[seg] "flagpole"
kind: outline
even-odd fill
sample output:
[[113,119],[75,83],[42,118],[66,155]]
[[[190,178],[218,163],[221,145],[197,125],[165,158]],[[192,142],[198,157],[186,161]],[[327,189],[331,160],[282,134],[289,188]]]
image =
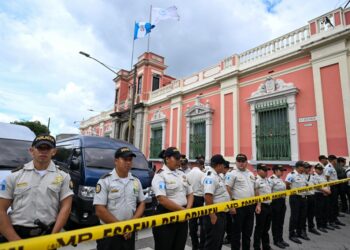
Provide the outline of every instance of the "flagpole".
[[132,50],[131,61],[131,65],[130,69],[131,71],[133,67],[133,63],[134,51],[135,37],[134,38],[135,30],[136,20],[134,26],[134,31],[132,36],[133,40]]
[[[151,31],[148,35],[147,50],[147,54],[149,51],[150,45]],[[152,26],[152,5],[150,5],[150,15],[149,22]]]

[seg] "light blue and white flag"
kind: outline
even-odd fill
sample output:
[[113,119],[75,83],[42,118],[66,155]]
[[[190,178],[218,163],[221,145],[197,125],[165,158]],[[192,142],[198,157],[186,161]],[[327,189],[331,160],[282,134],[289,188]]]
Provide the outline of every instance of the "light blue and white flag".
[[159,21],[164,20],[171,19],[180,20],[180,17],[177,12],[177,8],[176,6],[172,6],[165,9],[161,8],[152,8],[152,14],[151,12],[152,18],[152,24],[156,24],[155,25],[159,23]]
[[136,39],[145,37],[145,36],[152,31],[150,30],[156,26],[148,22],[135,22],[134,35],[134,40]]

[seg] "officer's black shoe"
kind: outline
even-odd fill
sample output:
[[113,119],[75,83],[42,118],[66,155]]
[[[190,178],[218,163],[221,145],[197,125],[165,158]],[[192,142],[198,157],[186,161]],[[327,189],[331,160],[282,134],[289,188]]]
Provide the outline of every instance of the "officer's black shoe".
[[285,249],[286,246],[281,242],[277,242],[273,244],[279,248],[284,249]]
[[340,227],[334,223],[329,223],[329,226],[334,228],[335,229],[340,229]]
[[283,240],[279,243],[282,243],[285,247],[289,247],[289,244]]
[[309,232],[314,234],[317,235],[321,235],[315,228],[311,228],[310,230],[309,228]]
[[318,229],[319,231],[324,233],[328,233],[328,232],[325,228],[319,227]]
[[310,240],[310,239],[305,232],[300,233],[302,234],[298,234],[298,238],[300,238],[304,240]]
[[295,243],[300,244],[302,244],[302,242],[295,236],[290,236],[289,239]]
[[330,225],[326,225],[325,228],[325,229],[329,230],[333,230],[332,231],[336,229]]
[[344,226],[347,225],[338,220],[336,220],[335,223],[337,225]]

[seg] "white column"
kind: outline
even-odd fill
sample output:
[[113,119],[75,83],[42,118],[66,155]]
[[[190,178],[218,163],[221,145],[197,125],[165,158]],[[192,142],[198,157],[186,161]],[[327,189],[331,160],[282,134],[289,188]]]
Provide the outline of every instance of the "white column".
[[296,105],[296,100],[295,95],[292,95],[287,97],[288,109],[289,122],[290,130],[290,135],[291,155],[291,159],[292,161],[296,161],[300,160],[299,157],[299,152],[298,133],[297,124]]
[[234,158],[239,152],[240,154],[240,130],[239,123],[240,119],[239,114],[239,89],[238,85],[237,78],[234,79],[236,79],[235,83],[233,87],[233,137],[234,149],[233,154],[234,152]]
[[205,120],[206,126],[206,144],[205,153],[206,161],[209,162],[209,161],[212,156],[212,118],[210,113],[207,113],[206,116],[206,122]]

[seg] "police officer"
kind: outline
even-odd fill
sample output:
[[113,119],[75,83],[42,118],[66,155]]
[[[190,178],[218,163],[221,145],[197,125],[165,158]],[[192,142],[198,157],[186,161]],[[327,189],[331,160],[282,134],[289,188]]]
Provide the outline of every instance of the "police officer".
[[[330,187],[331,193],[329,196],[328,201],[329,211],[328,218],[329,226],[334,227],[332,228],[340,229],[339,225],[346,225],[342,223],[337,219],[338,211],[338,185],[333,185],[331,186]],[[325,168],[325,170],[324,170],[327,181],[333,181],[338,180],[337,173],[335,169],[335,168],[337,161],[337,157],[334,155],[329,155],[328,158],[329,163],[328,164]]]
[[[115,222],[138,218],[142,217],[145,207],[144,196],[142,186],[138,178],[132,175],[130,172],[132,166],[133,158],[137,156],[127,147],[122,147],[115,151],[115,168],[109,173],[101,177],[96,186],[95,194],[93,203],[95,207],[96,215],[99,217],[101,224],[115,223]],[[106,250],[110,249],[125,250],[131,250],[135,249],[135,232],[127,233],[97,240],[97,250]]]
[[[71,210],[73,185],[69,175],[54,164],[51,158],[56,154],[56,143],[55,138],[47,134],[36,136],[30,149],[33,160],[25,165],[13,170],[11,174],[6,178],[6,183],[0,191],[0,219],[1,223],[0,232],[8,241],[14,241],[27,238],[34,237],[45,234],[56,233],[60,232],[67,220]],[[7,210],[11,205],[12,209],[7,216]]]
[[[289,200],[290,204],[291,213],[290,217],[289,230],[289,239],[294,242],[298,244],[302,244],[298,237],[306,240],[310,240],[307,235],[306,232],[302,231],[302,225],[305,220],[307,212],[307,204],[305,191],[294,195],[291,195]],[[285,181],[286,183],[287,189],[292,189],[307,186],[307,181],[304,174],[304,161],[297,161],[295,165],[295,170],[288,174]]]
[[[271,205],[271,210],[272,214],[271,218],[272,222],[272,233],[274,244],[278,247],[282,249],[289,246],[289,244],[283,240],[283,228],[286,210],[286,205],[285,196],[277,199],[272,200]],[[283,173],[287,169],[284,169],[282,165],[274,165],[272,168],[274,174],[269,177],[269,181],[271,188],[272,193],[276,192],[285,191],[286,189],[286,185],[282,179]]]
[[191,168],[189,168],[188,163],[188,158],[187,160],[186,155],[182,154],[180,160],[180,166],[179,170],[183,171],[186,175],[187,174],[191,171]]
[[[341,210],[344,214],[345,213],[348,211],[348,206],[347,202],[346,191],[347,184],[346,182],[338,184],[338,189],[339,195],[341,202]],[[345,170],[346,159],[342,157],[338,157],[337,159],[337,163],[335,168],[337,172],[337,176],[339,180],[342,179],[346,179],[346,168]],[[345,215],[337,213],[339,217],[344,217]]]
[[[230,201],[230,197],[226,189],[224,180],[218,174],[223,173],[226,162],[222,155],[217,154],[212,157],[210,161],[210,166],[203,181],[204,193],[205,205],[210,205],[218,203]],[[221,250],[222,246],[226,223],[226,212],[221,212],[214,214],[214,213],[204,217],[205,239],[205,243],[204,250]]]
[[[255,211],[256,215],[256,222],[254,232],[254,243],[253,245],[255,250],[260,250],[262,244],[262,249],[267,250],[271,249],[270,245],[269,236],[269,232],[271,224],[271,209],[270,205],[272,200],[268,200],[261,203],[257,203]],[[257,196],[262,195],[271,194],[271,187],[267,177],[267,173],[270,169],[264,164],[257,164],[257,174],[255,184],[255,195]]]
[[[226,233],[226,237],[224,239],[223,244],[231,244],[232,234],[232,216],[230,212],[226,212],[226,225],[225,229]],[[230,162],[226,160],[224,168],[224,172],[221,174],[220,175],[223,179],[224,181],[228,172],[232,171],[232,169],[230,169]]]
[[[252,172],[247,169],[247,159],[246,155],[242,154],[238,154],[236,157],[236,163],[237,169],[227,173],[225,181],[226,187],[229,193],[231,198],[234,200],[252,197],[254,197],[255,193],[254,189],[255,177]],[[250,239],[252,234],[254,222],[254,217],[255,205],[249,205],[232,210],[232,221],[233,219],[232,228],[232,232],[231,249],[235,250],[235,249],[239,250],[241,243],[241,237],[242,239],[242,250],[250,250]]]
[[[192,208],[203,206],[204,202],[204,198],[203,187],[202,181],[205,175],[203,171],[200,168],[202,167],[198,159],[191,170],[187,175],[187,179],[193,190],[194,198],[193,204]],[[194,218],[189,221],[189,226],[190,234],[192,245],[192,250],[199,249],[203,249],[205,240],[205,236],[203,222],[203,216],[198,218]],[[198,224],[200,228],[200,239],[198,239]]]
[[[320,234],[315,228],[314,217],[315,219],[315,190],[311,190],[307,192],[306,191],[307,207],[307,215],[305,220],[303,223],[303,231],[307,232],[306,231],[306,221],[307,223],[309,232],[314,234],[316,235],[320,235]],[[316,183],[315,179],[315,175],[312,171],[312,166],[307,162],[305,162],[305,170],[304,174],[309,186],[315,185]]]
[[320,164],[324,167],[326,167],[328,164],[328,159],[325,155],[321,155],[317,158],[319,159],[319,164]]
[[[333,230],[332,229],[327,227],[327,196],[330,195],[330,191],[329,187],[327,187],[323,188],[315,189],[315,204],[317,204],[317,208],[315,208],[315,215],[317,228],[320,232],[327,233],[327,229]],[[317,184],[321,184],[327,182],[327,181],[323,173],[324,168],[322,164],[318,164],[314,167],[315,171],[314,180],[315,185]]]
[[[157,214],[183,210],[186,209],[191,208],[193,204],[193,193],[192,188],[189,184],[185,174],[181,171],[177,169],[180,158],[180,153],[178,149],[174,147],[170,147],[167,149],[162,151],[159,156],[164,160],[164,164],[162,168],[157,171],[152,181],[152,188],[159,203],[156,210]],[[188,229],[188,225],[187,220],[183,222],[179,222],[152,228],[155,242],[155,250],[161,250],[165,249],[174,250],[183,250],[186,244]]]

